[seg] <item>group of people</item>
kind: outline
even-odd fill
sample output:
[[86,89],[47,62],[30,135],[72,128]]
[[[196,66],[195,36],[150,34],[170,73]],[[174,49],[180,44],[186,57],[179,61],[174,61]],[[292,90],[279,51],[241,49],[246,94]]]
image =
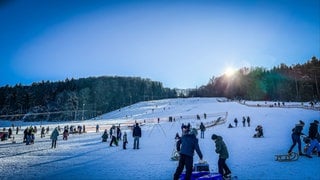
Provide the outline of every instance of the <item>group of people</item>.
[[[242,123],[243,127],[246,127],[246,122],[247,124],[247,126],[250,127],[251,120],[249,116],[245,117],[244,115],[242,118]],[[238,125],[238,119],[236,118],[234,119],[235,127],[239,126]]]
[[[310,125],[307,137],[303,132],[302,132],[305,125],[305,124],[301,119],[298,124],[297,123],[293,129],[292,128],[292,132],[291,136],[293,144],[291,146],[288,151],[288,154],[292,153],[293,148],[298,144],[298,147],[299,155],[304,155],[310,158],[312,158],[311,154],[314,149],[318,150],[317,151],[318,156],[320,157],[320,146],[319,141],[320,143],[320,136],[318,130],[319,121],[318,120],[314,120]],[[305,155],[302,151],[301,142],[301,136],[303,136],[309,139],[309,146],[306,150],[306,151]]]
[[[123,136],[119,125],[117,128],[114,124],[110,129],[108,135],[108,131],[106,128],[102,136],[102,142],[107,142],[109,135],[110,133],[110,136],[111,140],[109,145],[110,147],[114,145],[118,146],[118,143],[121,139],[123,142],[123,149],[127,149],[126,146],[128,143],[128,139],[126,130],[123,135]],[[134,144],[133,149],[139,149],[139,141],[141,137],[142,133],[141,134],[141,129],[138,123],[137,122],[133,128],[133,133],[132,133],[134,140]],[[98,132],[98,130],[95,131]],[[122,135],[122,140],[121,138]]]
[[[246,127],[246,122],[247,124],[247,126],[250,127],[251,120],[249,116],[246,117],[244,116],[243,115],[242,122],[243,127]],[[231,123],[229,123],[228,128],[231,128],[238,127],[238,120],[236,117],[234,120],[234,125],[235,123],[234,127]]]
[[[178,180],[185,166],[186,170],[185,179],[189,180],[190,179],[191,179],[193,164],[193,159],[194,151],[196,151],[200,159],[200,162],[203,161],[203,155],[200,149],[197,137],[197,129],[193,127],[192,129],[190,125],[183,125],[182,128],[182,136],[176,135],[177,142],[176,144],[176,148],[180,155],[178,165],[174,174],[173,180]],[[215,143],[216,149],[215,147],[215,151],[218,155],[219,153],[218,168],[219,172],[222,176],[227,178],[231,176],[231,171],[227,165],[226,160],[229,156],[227,147],[225,143],[224,142],[222,137],[215,134],[214,133],[211,137],[211,138]]]
[[[185,179],[191,179],[193,163],[193,159],[194,151],[198,154],[201,163],[203,155],[200,149],[197,137],[197,129],[191,128],[190,124],[186,125],[182,124],[182,134],[181,138],[177,132],[175,138],[177,142],[176,144],[176,148],[179,153],[179,161],[178,165],[174,174],[174,180],[178,180],[185,166],[186,170]],[[302,133],[304,122],[300,120],[295,126],[292,130],[292,139],[293,143],[288,152],[290,154],[297,143],[298,145],[299,155],[304,155],[310,158],[312,158],[311,154],[316,150],[319,157],[320,157],[320,136],[318,130],[319,120],[314,120],[310,125],[309,130],[307,136]],[[228,150],[224,142],[222,137],[214,134],[210,137],[215,143],[215,152],[219,154],[218,166],[218,170],[221,175],[226,178],[231,176],[231,171],[227,165],[226,162],[229,156]],[[309,140],[305,155],[302,151],[301,144],[301,136],[306,136]],[[253,137],[260,138],[258,137],[263,137],[263,127],[259,124],[255,129],[257,133]],[[201,134],[201,138],[203,137]],[[200,127],[201,130],[201,124]]]

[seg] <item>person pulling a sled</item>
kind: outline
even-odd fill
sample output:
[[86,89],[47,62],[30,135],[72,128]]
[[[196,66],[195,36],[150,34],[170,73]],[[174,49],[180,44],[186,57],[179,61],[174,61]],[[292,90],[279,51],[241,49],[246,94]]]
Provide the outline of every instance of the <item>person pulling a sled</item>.
[[320,156],[320,147],[319,142],[317,138],[318,135],[319,137],[318,127],[319,121],[315,120],[314,121],[313,123],[310,123],[309,132],[309,138],[311,139],[309,148],[307,149],[306,156],[310,158],[312,157],[311,154],[314,148],[316,148],[318,153],[319,158]]
[[218,166],[218,170],[221,175],[226,178],[230,178],[231,176],[231,172],[229,168],[226,163],[226,159],[228,159],[229,155],[225,142],[224,142],[222,137],[215,134],[213,134],[211,138],[215,143],[216,148],[215,151],[218,155],[219,154]]
[[305,124],[302,120],[300,120],[298,125],[297,123],[294,128],[292,130],[292,135],[291,135],[293,143],[288,152],[288,154],[290,154],[297,143],[298,143],[298,145],[299,155],[303,155],[301,148],[301,141],[300,136],[305,134],[302,133],[303,128]]
[[174,174],[174,180],[178,180],[184,168],[185,165],[186,169],[186,174],[185,178],[186,180],[190,180],[191,179],[193,163],[193,159],[194,151],[196,151],[200,159],[201,162],[203,157],[203,156],[201,151],[199,147],[197,136],[197,130],[194,128],[190,130],[188,126],[183,126],[183,129],[184,133],[181,138],[177,143],[177,150],[180,151],[180,156],[178,166]]

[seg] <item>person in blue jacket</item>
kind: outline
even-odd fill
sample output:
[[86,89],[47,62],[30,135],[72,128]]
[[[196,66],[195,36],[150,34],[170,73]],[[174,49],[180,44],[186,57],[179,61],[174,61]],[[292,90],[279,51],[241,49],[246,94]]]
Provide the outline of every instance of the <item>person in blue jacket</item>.
[[56,144],[59,134],[59,130],[58,132],[57,126],[53,131],[50,138],[52,141],[52,147],[50,148],[56,148]]
[[181,138],[177,143],[177,150],[180,151],[180,157],[178,165],[174,174],[174,180],[178,180],[185,166],[186,170],[186,174],[185,178],[186,180],[190,180],[191,179],[193,163],[193,159],[194,151],[196,151],[201,161],[203,157],[203,156],[201,151],[199,147],[198,140],[196,137],[197,135],[197,131],[194,127],[190,132],[188,125],[183,127],[184,131],[184,134]]

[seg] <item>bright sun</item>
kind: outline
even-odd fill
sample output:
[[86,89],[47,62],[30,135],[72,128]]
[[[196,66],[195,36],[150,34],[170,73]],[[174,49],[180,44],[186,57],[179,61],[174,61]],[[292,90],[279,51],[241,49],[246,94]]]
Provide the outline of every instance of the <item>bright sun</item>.
[[230,67],[228,67],[227,69],[226,67],[225,74],[225,75],[229,77],[233,75],[234,74],[236,70],[234,68]]

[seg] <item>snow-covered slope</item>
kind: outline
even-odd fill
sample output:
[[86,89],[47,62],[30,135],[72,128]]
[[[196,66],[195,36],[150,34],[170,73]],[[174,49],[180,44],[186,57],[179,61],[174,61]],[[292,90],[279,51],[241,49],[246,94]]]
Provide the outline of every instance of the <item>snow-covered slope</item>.
[[[98,120],[83,121],[81,125],[86,125],[88,133],[70,135],[68,141],[63,141],[60,135],[56,149],[51,149],[51,143],[48,135],[41,139],[39,132],[36,136],[35,144],[27,146],[21,142],[21,135],[15,135],[17,143],[13,144],[9,141],[0,142],[0,179],[104,179],[172,179],[177,163],[170,160],[174,144],[175,133],[180,132],[181,123],[190,123],[195,127],[202,121],[211,121],[227,114],[227,123],[206,129],[204,140],[199,138],[200,147],[205,159],[209,164],[212,171],[217,171],[217,164],[218,156],[214,151],[214,143],[210,138],[213,133],[221,135],[227,144],[230,156],[227,162],[233,174],[237,175],[239,179],[320,179],[320,157],[315,156],[311,159],[300,157],[298,161],[290,162],[276,162],[273,155],[287,152],[291,144],[291,130],[299,120],[305,121],[306,125],[303,132],[307,134],[310,122],[316,119],[320,120],[320,112],[298,108],[272,107],[250,107],[234,102],[221,102],[221,98],[190,98],[186,99],[168,99],[156,101],[141,102],[104,115]],[[103,129],[109,127],[110,122],[116,123],[133,122],[146,122],[142,127],[142,136],[139,150],[132,150],[133,142],[132,131],[121,124],[123,131],[127,131],[129,143],[127,150],[123,150],[121,141],[119,147],[109,147],[110,138],[107,143],[100,142]],[[256,125],[263,125],[265,138],[252,138]],[[251,116],[251,127],[242,127],[241,121],[243,116]],[[238,128],[227,128],[229,123],[233,124],[234,117],[239,120]],[[10,126],[11,122],[0,121],[0,127]],[[94,128],[97,123],[103,128],[97,134]],[[175,122],[168,122],[169,115],[174,118]],[[52,129],[58,124],[45,124]],[[15,125],[21,125],[23,129],[25,125],[16,121]],[[196,120],[196,115],[200,116],[202,120]],[[195,155],[193,160],[197,161],[199,156]],[[159,117],[160,123],[155,123]],[[204,120],[204,113],[208,115]],[[293,149],[297,152],[297,146]]]

